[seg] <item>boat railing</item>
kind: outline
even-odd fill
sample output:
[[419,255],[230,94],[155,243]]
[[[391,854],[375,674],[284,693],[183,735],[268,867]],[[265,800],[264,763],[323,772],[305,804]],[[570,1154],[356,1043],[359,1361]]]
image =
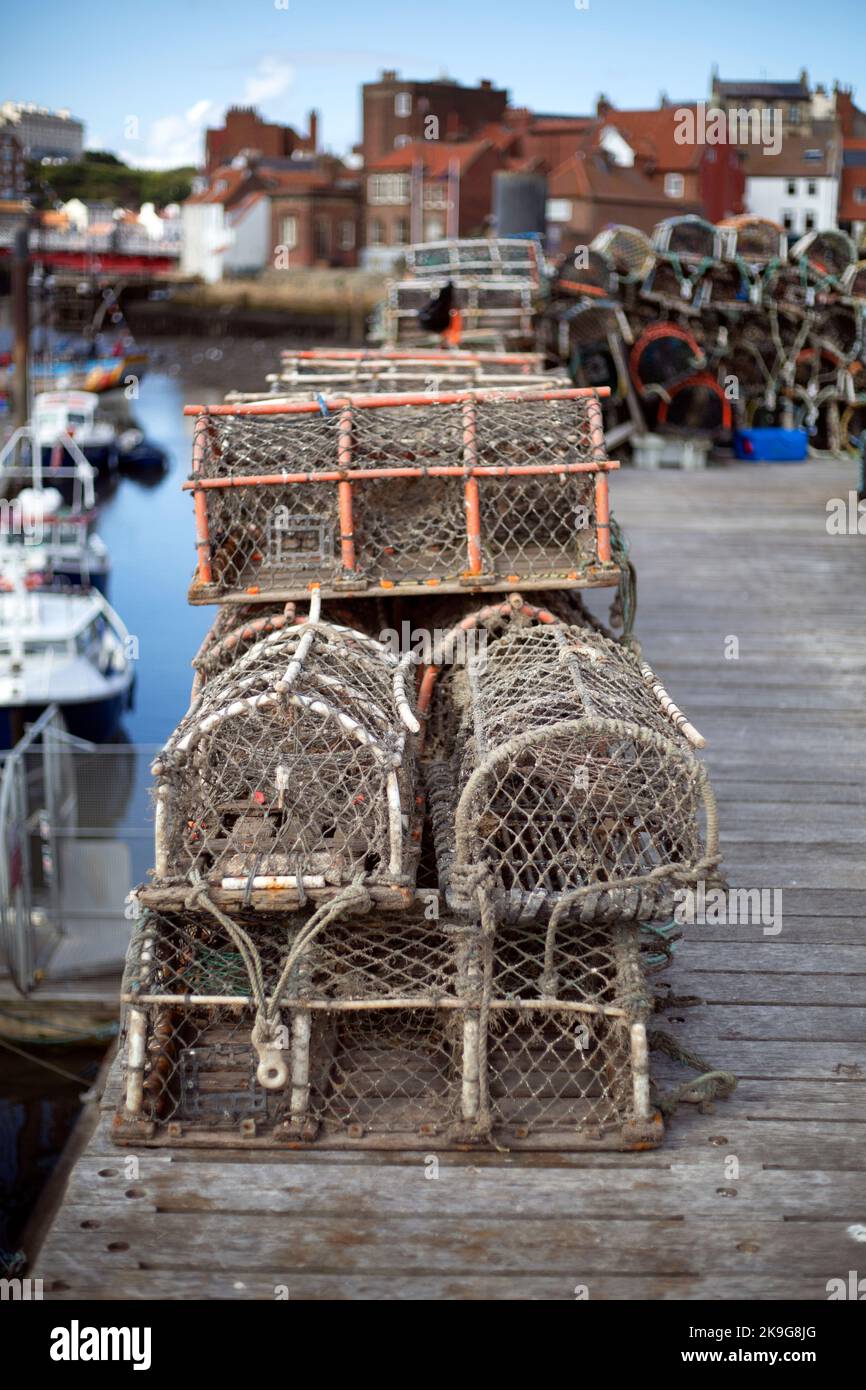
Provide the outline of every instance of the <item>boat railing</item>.
[[56,706],[50,706],[3,759],[0,780],[0,977],[5,973],[22,996],[30,994],[43,978],[61,979],[120,970],[134,919],[125,899],[134,885],[144,878],[152,858],[153,824],[149,769],[156,746],[132,744],[95,745],[70,736]]

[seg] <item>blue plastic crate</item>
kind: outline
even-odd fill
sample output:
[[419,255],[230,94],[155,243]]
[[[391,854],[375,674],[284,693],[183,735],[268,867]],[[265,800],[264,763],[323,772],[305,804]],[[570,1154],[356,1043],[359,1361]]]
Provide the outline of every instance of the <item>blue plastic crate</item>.
[[736,458],[750,462],[804,462],[808,455],[808,435],[804,429],[762,428],[735,430],[733,437],[733,446]]

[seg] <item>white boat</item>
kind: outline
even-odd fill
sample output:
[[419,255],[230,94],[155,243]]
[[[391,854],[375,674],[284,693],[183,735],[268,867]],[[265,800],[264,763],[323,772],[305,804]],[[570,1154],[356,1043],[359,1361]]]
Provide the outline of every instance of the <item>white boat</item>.
[[9,589],[22,566],[26,571],[26,582],[29,587],[93,586],[106,594],[110,567],[108,549],[95,531],[96,517],[94,481],[95,471],[72,438],[62,439],[62,458],[47,470],[41,466],[39,448],[32,425],[16,431],[0,452],[0,588]]
[[105,741],[115,731],[125,711],[131,707],[134,672],[130,637],[120,618],[97,590],[72,589],[65,592],[27,588],[25,567],[21,566],[12,590],[0,593],[0,746],[10,748],[22,734],[25,724],[33,721],[51,703],[59,705],[70,734],[95,742]]
[[101,473],[112,474],[118,466],[118,453],[117,430],[112,422],[97,415],[100,399],[93,391],[42,391],[34,397],[32,425],[43,466],[49,466],[64,453],[64,438],[73,438],[88,461]]

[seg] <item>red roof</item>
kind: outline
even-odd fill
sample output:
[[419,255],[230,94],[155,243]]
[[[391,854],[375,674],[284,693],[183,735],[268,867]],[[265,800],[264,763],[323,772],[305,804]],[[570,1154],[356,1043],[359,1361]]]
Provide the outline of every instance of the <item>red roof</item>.
[[651,204],[677,212],[682,211],[685,205],[680,201],[675,204],[663,194],[659,185],[644,174],[637,166],[630,168],[616,165],[599,152],[580,152],[562,163],[550,176],[548,190],[551,197],[574,197],[594,200]]
[[686,110],[696,111],[696,105],[624,111],[610,109],[600,115],[598,125],[600,129],[607,125],[615,127],[634,150],[639,159],[651,161],[660,172],[685,172],[696,169],[700,166],[706,146],[701,144],[678,143],[675,137],[682,124],[680,113]]
[[412,142],[392,151],[371,163],[368,168],[373,171],[387,171],[410,172],[416,163],[420,163],[426,175],[433,178],[447,176],[452,161],[456,161],[461,175],[486,150],[491,148],[491,141],[486,139],[457,142],[422,140]]

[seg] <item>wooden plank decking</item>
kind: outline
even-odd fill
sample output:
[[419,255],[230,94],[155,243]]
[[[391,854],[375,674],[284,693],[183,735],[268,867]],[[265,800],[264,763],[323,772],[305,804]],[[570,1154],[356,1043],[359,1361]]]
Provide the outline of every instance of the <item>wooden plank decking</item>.
[[[570,1298],[585,1284],[591,1298],[826,1299],[826,1282],[866,1263],[866,833],[864,819],[866,641],[863,614],[866,537],[827,535],[825,502],[854,486],[854,464],[816,462],[803,466],[733,467],[701,473],[622,473],[611,487],[617,515],[627,530],[641,578],[638,629],[647,659],[709,741],[707,755],[720,805],[726,868],[733,886],[782,890],[782,931],[768,935],[761,923],[690,927],[667,979],[677,995],[700,994],[703,1006],[671,1009],[663,1025],[714,1064],[737,1072],[740,1088],[709,1115],[687,1106],[671,1121],[663,1147],[647,1154],[440,1156],[438,1179],[427,1177],[423,1155],[263,1155],[115,1149],[107,1136],[114,1075],[95,1132],[76,1166],[36,1264],[48,1297],[267,1298],[284,1285],[292,1298]],[[676,1073],[662,1060],[655,1073],[672,1082]]]

